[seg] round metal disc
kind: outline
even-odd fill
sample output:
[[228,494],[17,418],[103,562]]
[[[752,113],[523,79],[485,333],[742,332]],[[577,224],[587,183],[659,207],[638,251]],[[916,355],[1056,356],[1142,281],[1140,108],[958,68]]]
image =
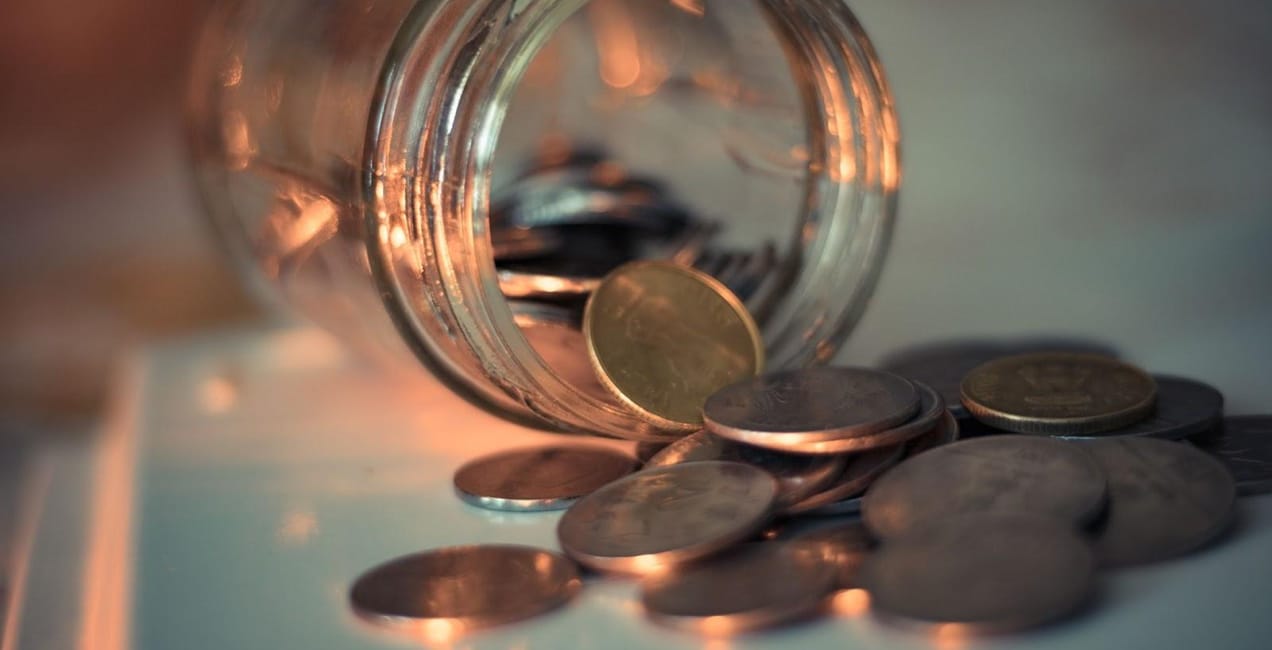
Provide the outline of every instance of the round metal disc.
[[714,435],[706,431],[700,431],[674,442],[648,461],[645,468],[660,467],[707,460],[723,460],[740,462],[756,466],[767,471],[778,480],[780,488],[779,508],[795,503],[815,493],[840,476],[848,461],[844,456],[811,456],[790,454],[768,450],[731,441]]
[[636,461],[627,455],[600,447],[572,445],[540,447],[507,451],[479,458],[461,466],[454,476],[454,484],[457,494],[466,502],[485,509],[508,511],[543,511],[564,509],[581,497],[638,469]]
[[510,300],[509,304],[514,314],[514,320],[531,346],[549,368],[563,380],[594,399],[613,404],[617,402],[602,385],[588,358],[586,345],[576,312],[557,306]]
[[1075,611],[1092,593],[1094,562],[1089,547],[1066,522],[1023,514],[981,513],[950,517],[927,523],[885,543],[866,560],[860,572],[861,583],[870,594],[873,612],[908,623],[954,625],[973,633],[994,633],[1025,629],[1056,620]]
[[910,381],[886,372],[863,368],[833,367],[817,367],[771,374],[727,386],[709,397],[703,405],[703,417],[706,428],[716,434],[736,441],[772,448],[764,440],[778,434],[784,442],[813,442],[869,435],[890,429],[910,419],[920,408],[919,391]]
[[1097,560],[1104,566],[1127,566],[1168,560],[1187,553],[1214,539],[1227,529],[1235,512],[1236,487],[1232,476],[1220,462],[1189,444],[1147,438],[1121,438],[1091,442],[1084,445],[1093,455],[1108,477],[1109,493],[1108,516],[1094,544]]
[[827,440],[808,440],[801,434],[770,434],[763,437],[764,446],[802,454],[843,454],[899,445],[931,431],[940,421],[942,414],[946,412],[944,400],[931,387],[915,382],[915,386],[920,396],[920,407],[917,413],[907,421],[881,432],[867,435]]
[[636,456],[641,463],[646,463],[660,452],[667,447],[669,443],[661,442],[644,441],[637,443],[635,450]]
[[962,401],[974,417],[996,428],[1023,433],[1054,435],[1080,435],[1097,433],[1131,425],[1147,417],[1153,410],[1156,388],[1153,378],[1138,368],[1109,357],[1077,353],[1039,353],[1004,357],[978,367],[965,378],[962,387]]
[[719,552],[758,533],[771,517],[779,492],[777,480],[763,470],[750,465],[724,461],[705,461],[646,470],[609,484],[575,503],[563,516],[556,531],[563,550],[578,562],[596,570],[638,574],[654,573]]
[[874,480],[902,459],[905,449],[905,444],[875,449],[850,456],[842,474],[825,489],[806,498],[786,508],[788,514],[798,514],[813,513],[822,508],[859,494],[868,488]]
[[1175,440],[1207,431],[1218,424],[1222,415],[1224,399],[1221,393],[1207,384],[1184,378],[1160,375],[1153,375],[1157,386],[1157,396],[1154,411],[1148,418],[1129,426],[1095,434],[1064,436],[1070,438],[1101,438],[1146,436]]
[[478,629],[527,619],[559,607],[575,596],[582,585],[575,564],[555,553],[523,546],[483,545],[444,548],[402,557],[373,568],[357,579],[349,593],[349,604],[360,617],[373,623],[401,629],[444,630],[450,636]]
[[825,566],[833,567],[836,589],[846,589],[859,587],[859,571],[866,558],[876,546],[876,541],[863,524],[859,521],[851,521],[818,526],[795,533],[787,543],[798,552],[810,554],[819,559]]
[[713,636],[721,636],[773,626],[806,617],[821,610],[829,593],[834,589],[834,575],[819,555],[797,552],[783,543],[770,542],[749,544],[726,555],[687,569],[683,572],[650,580],[643,587],[642,602],[649,617],[656,622]]
[[954,415],[959,418],[971,417],[961,402],[961,384],[966,375],[977,367],[1005,355],[1002,344],[979,341],[963,341],[921,347],[909,350],[901,354],[893,355],[882,364],[882,368],[913,381],[920,381],[934,388],[943,398]]
[[863,520],[880,539],[890,539],[902,535],[926,522],[946,516],[980,513],[1023,513],[1053,517],[1067,525],[1078,526],[1088,523],[1102,511],[1106,496],[1106,478],[1092,457],[1079,445],[1049,438],[1014,435],[1004,435],[965,440],[932,449],[908,459],[886,473],[872,484],[862,504]]
[[1226,465],[1234,476],[1240,493],[1246,495],[1267,493],[1272,492],[1272,416],[1244,416],[1225,418],[1217,435],[1196,440],[1199,447],[1215,456]]

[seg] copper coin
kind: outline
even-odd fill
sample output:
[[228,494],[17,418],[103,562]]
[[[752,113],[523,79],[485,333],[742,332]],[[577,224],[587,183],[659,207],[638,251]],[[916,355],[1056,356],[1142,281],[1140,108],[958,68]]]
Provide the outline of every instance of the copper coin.
[[507,511],[543,511],[564,509],[581,497],[636,470],[637,462],[627,455],[601,447],[578,445],[528,448],[508,451],[479,458],[463,465],[454,475],[454,486],[461,499],[470,504],[487,509]]
[[811,554],[819,559],[824,565],[834,570],[836,589],[846,589],[859,587],[859,571],[868,556],[878,544],[865,526],[859,521],[850,521],[818,526],[794,533],[787,542],[798,552]]
[[828,488],[786,508],[788,514],[814,513],[822,508],[859,494],[870,486],[873,481],[903,458],[906,445],[893,445],[895,446],[875,449],[850,456],[843,472]]
[[843,454],[899,445],[933,430],[946,410],[944,400],[936,391],[925,385],[913,382],[920,396],[920,407],[917,413],[908,420],[892,428],[874,434],[827,440],[809,440],[798,434],[774,434],[755,439],[763,441],[764,446],[804,454]]

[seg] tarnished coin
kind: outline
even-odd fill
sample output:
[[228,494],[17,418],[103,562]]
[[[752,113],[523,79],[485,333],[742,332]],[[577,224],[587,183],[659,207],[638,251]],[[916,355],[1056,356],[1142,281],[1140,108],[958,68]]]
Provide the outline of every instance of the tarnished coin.
[[751,437],[757,441],[761,441],[765,447],[780,449],[803,454],[843,454],[899,445],[930,431],[937,425],[946,409],[943,399],[930,387],[916,382],[915,386],[920,396],[920,407],[917,413],[908,420],[892,428],[874,434],[826,440],[808,440],[804,433],[773,433]]
[[807,617],[822,610],[827,596],[834,588],[834,575],[818,555],[797,552],[783,543],[769,542],[748,544],[726,555],[676,573],[649,580],[643,586],[642,602],[649,617],[656,622],[713,636],[723,636],[772,626]]
[[505,545],[482,545],[444,548],[402,557],[373,568],[357,579],[349,593],[350,605],[358,616],[373,623],[407,631],[418,629],[430,632],[441,630],[448,637],[483,628],[527,619],[559,607],[574,597],[582,585],[575,564],[555,553],[529,547]]
[[1115,359],[1098,355],[1071,353],[1040,353],[1005,357],[980,366],[967,376],[962,385],[962,401],[973,416],[995,427],[1015,432],[1054,435],[1077,435],[1098,433],[1129,425],[1145,418],[1152,412],[1156,391],[1155,381],[1144,371]]
[[586,344],[574,311],[558,306],[510,300],[509,304],[514,314],[514,320],[531,346],[549,368],[564,381],[597,400],[614,404],[614,398],[601,384],[588,358]]
[[1061,436],[1071,438],[1101,438],[1145,436],[1169,439],[1179,439],[1206,431],[1217,425],[1221,418],[1224,400],[1221,393],[1207,384],[1184,378],[1160,375],[1155,375],[1157,394],[1154,410],[1148,418],[1128,426],[1094,434]]
[[858,574],[866,558],[876,546],[876,541],[865,526],[859,521],[850,521],[818,526],[796,532],[786,541],[797,552],[812,555],[820,560],[824,565],[833,569],[836,589],[846,589],[859,587]]
[[1108,477],[1109,493],[1108,513],[1103,527],[1093,545],[1097,559],[1102,566],[1124,566],[1150,563],[1172,559],[1202,546],[1224,532],[1232,520],[1235,506],[1236,487],[1232,476],[1220,462],[1189,444],[1148,438],[1119,438],[1083,444],[1093,455]]
[[881,364],[882,368],[913,381],[923,382],[936,390],[943,398],[954,415],[961,418],[970,416],[961,402],[961,385],[964,378],[975,368],[1006,354],[1001,343],[981,341],[953,341],[945,343],[921,346],[893,354]]
[[776,479],[763,470],[750,465],[724,461],[703,461],[643,471],[608,485],[579,500],[563,516],[556,531],[563,550],[577,561],[595,570],[637,574],[653,574],[721,551],[759,532],[771,516],[779,491]]
[[798,443],[807,443],[870,435],[897,426],[912,417],[920,407],[919,391],[910,381],[886,372],[863,368],[839,367],[817,367],[775,373],[732,384],[710,396],[702,407],[705,427],[716,435],[758,446],[773,447],[776,439],[787,449]]
[[797,502],[815,493],[840,476],[847,463],[847,458],[840,456],[811,456],[782,453],[742,444],[718,437],[706,431],[700,431],[674,442],[646,463],[647,468],[660,467],[706,460],[723,460],[740,462],[757,466],[767,471],[778,480],[780,488],[779,507],[784,507]]
[[758,329],[744,305],[718,281],[698,271],[667,262],[643,261],[624,265],[607,276],[587,300],[583,328],[591,361],[605,386],[621,400],[654,425],[669,430],[690,431],[701,427],[703,401],[722,387],[757,374],[763,368],[764,348]]
[[821,509],[851,497],[857,496],[869,487],[871,483],[885,471],[900,461],[904,454],[905,449],[904,445],[895,445],[891,447],[878,448],[850,456],[842,474],[833,481],[827,488],[785,508],[788,514],[816,513]]
[[1050,517],[1074,527],[1088,523],[1103,510],[1107,493],[1104,474],[1091,456],[1079,445],[1049,438],[1014,435],[1005,435],[965,440],[932,449],[911,458],[891,469],[871,485],[862,504],[863,518],[868,527],[883,540],[898,537],[927,522],[946,516],[982,513],[1025,513]]
[[507,511],[543,511],[565,509],[581,497],[631,473],[638,467],[636,461],[627,455],[600,447],[573,445],[538,447],[507,451],[479,458],[462,465],[454,477],[454,486],[461,499],[470,504],[487,509]]
[[936,519],[888,541],[870,555],[860,570],[860,582],[870,594],[872,610],[887,619],[923,624],[954,624],[970,633],[997,633],[1029,628],[1060,619],[1078,609],[1092,592],[1095,563],[1087,543],[1066,522],[1023,514],[979,513]]
[[1259,494],[1272,492],[1272,416],[1243,416],[1225,418],[1218,434],[1195,440],[1199,447],[1215,456],[1226,465],[1235,478],[1239,492],[1244,495]]

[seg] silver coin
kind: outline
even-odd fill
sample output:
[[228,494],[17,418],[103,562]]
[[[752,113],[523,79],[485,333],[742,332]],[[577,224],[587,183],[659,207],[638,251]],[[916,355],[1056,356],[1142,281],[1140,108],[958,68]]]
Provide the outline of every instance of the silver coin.
[[807,617],[823,610],[828,595],[834,588],[834,574],[819,555],[801,552],[780,542],[748,544],[726,555],[689,568],[684,571],[646,581],[642,589],[642,603],[649,617],[656,622],[713,636],[722,636],[769,627]]
[[824,565],[833,569],[836,589],[860,588],[859,573],[861,566],[877,544],[874,538],[860,521],[849,521],[817,526],[796,532],[787,538],[779,536],[779,540],[786,540],[797,552],[810,554],[819,559]]
[[856,496],[868,488],[874,480],[902,459],[905,449],[904,445],[874,449],[850,456],[842,474],[832,482],[829,487],[787,507],[786,512],[793,515],[812,513],[848,498]]
[[1157,395],[1154,413],[1150,417],[1130,426],[1085,436],[1060,436],[1074,439],[1128,437],[1144,436],[1171,439],[1178,439],[1204,432],[1216,426],[1221,418],[1224,400],[1221,393],[1209,385],[1193,380],[1173,376],[1153,375],[1157,385]]
[[513,511],[544,511],[565,509],[580,498],[633,472],[637,467],[636,461],[627,455],[599,447],[574,445],[539,447],[508,451],[479,458],[463,465],[456,473],[453,480],[456,493],[467,503],[490,510]]
[[1094,544],[1097,559],[1102,566],[1127,566],[1163,561],[1183,555],[1213,540],[1227,529],[1233,518],[1237,489],[1232,476],[1220,462],[1191,445],[1149,438],[1120,438],[1090,442],[1083,445],[1093,455],[1108,477],[1109,494],[1108,513]]
[[646,469],[707,460],[723,460],[740,462],[757,466],[767,471],[778,480],[780,488],[779,508],[796,503],[820,490],[841,475],[848,461],[844,456],[813,456],[789,454],[764,449],[731,441],[705,431],[700,431],[672,443],[646,463]]
[[725,461],[705,461],[646,470],[610,484],[577,501],[562,517],[556,530],[563,550],[578,562],[596,570],[635,574],[655,573],[717,553],[753,536],[762,529],[772,515],[779,492],[777,481],[765,471],[750,465]]
[[708,398],[702,408],[706,428],[716,434],[736,441],[763,446],[765,437],[780,433],[785,438],[809,442],[867,435],[887,430],[910,419],[920,408],[919,392],[911,382],[891,374],[865,368],[819,367],[770,374],[728,386]]
[[928,625],[951,625],[972,633],[997,633],[1024,629],[1055,621],[1077,610],[1093,592],[1094,561],[1087,543],[1064,521],[1022,514],[970,513],[926,523],[888,541],[871,554],[860,570],[860,582],[870,594],[872,611],[886,619]]
[[509,301],[515,320],[527,341],[548,367],[561,379],[594,399],[608,403],[615,403],[614,399],[601,383],[589,359],[585,340],[580,327],[581,315],[573,310],[557,306],[513,300]]
[[572,599],[581,587],[581,580],[575,564],[555,553],[523,546],[484,545],[445,548],[399,558],[373,568],[357,579],[349,593],[349,603],[358,616],[372,623],[406,631],[439,632],[448,638],[479,629],[527,619],[551,611]]
[[1106,497],[1106,480],[1095,460],[1078,445],[1050,438],[1016,435],[1005,435],[965,440],[932,449],[911,458],[891,469],[871,485],[862,504],[863,520],[880,539],[890,539],[902,535],[926,522],[945,516],[979,513],[1025,513],[1053,517],[1071,526],[1087,524],[1103,510]]
[[840,454],[858,452],[875,448],[896,446],[931,431],[940,421],[942,414],[946,412],[944,400],[931,388],[923,384],[914,382],[920,396],[920,409],[914,416],[900,425],[874,434],[827,440],[807,440],[805,434],[786,434],[778,433],[765,435],[762,439],[765,446],[803,454]]
[[1217,434],[1195,440],[1199,447],[1215,456],[1226,465],[1236,480],[1239,493],[1245,495],[1260,494],[1272,492],[1272,416],[1243,416],[1225,418]]

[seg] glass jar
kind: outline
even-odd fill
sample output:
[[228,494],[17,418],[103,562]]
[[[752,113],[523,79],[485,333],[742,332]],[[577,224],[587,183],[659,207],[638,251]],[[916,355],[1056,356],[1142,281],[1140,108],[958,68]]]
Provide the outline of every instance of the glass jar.
[[[391,364],[422,365],[462,395],[508,417],[536,416],[562,428],[642,440],[668,437],[578,379],[577,359],[556,359],[581,340],[546,349],[536,343],[495,259],[498,241],[510,232],[492,224],[492,206],[531,169],[557,169],[594,151],[585,176],[637,175],[687,215],[703,215],[697,233],[628,248],[628,230],[610,228],[602,239],[636,251],[632,255],[700,264],[705,240],[720,259],[741,250],[750,262],[764,249],[767,259],[743,297],[763,332],[768,369],[792,368],[831,360],[868,303],[889,243],[900,176],[897,123],[883,73],[866,35],[842,0],[232,0],[221,3],[208,23],[195,65],[190,98],[191,136],[199,183],[211,217],[239,262],[273,295],[360,349]],[[608,248],[583,240],[561,254],[606,259]]]

